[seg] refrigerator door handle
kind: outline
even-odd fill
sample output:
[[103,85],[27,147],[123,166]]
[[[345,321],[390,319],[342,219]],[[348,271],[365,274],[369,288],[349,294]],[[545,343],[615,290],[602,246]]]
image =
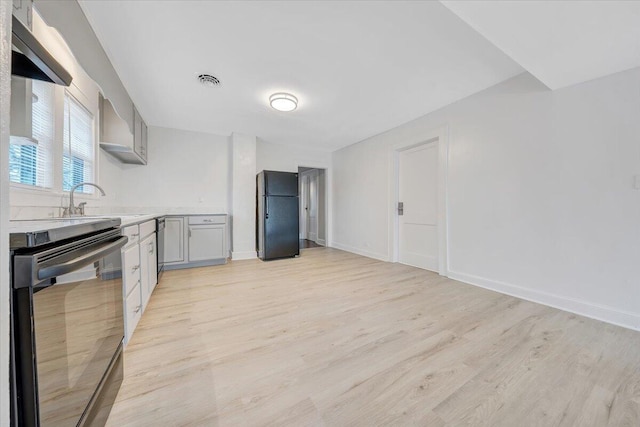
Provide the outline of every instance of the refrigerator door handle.
[[269,207],[268,209],[269,204],[268,203],[269,197],[265,197],[265,219],[267,219],[269,215]]

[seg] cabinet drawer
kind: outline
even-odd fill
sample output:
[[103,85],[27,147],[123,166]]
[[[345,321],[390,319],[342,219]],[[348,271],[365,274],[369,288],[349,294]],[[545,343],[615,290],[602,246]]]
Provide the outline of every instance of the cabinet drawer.
[[188,222],[189,220],[189,225],[198,225],[219,224],[226,224],[226,215],[202,215],[200,216],[190,216]]
[[125,339],[128,343],[142,315],[142,308],[140,286],[136,285],[125,301],[125,322],[126,334]]
[[140,251],[138,245],[134,245],[123,251],[122,258],[123,256],[123,273],[122,273],[125,291],[125,295],[129,295],[133,289],[140,281]]
[[140,224],[140,238],[143,239],[150,235],[151,234],[156,231],[156,223],[155,219]]
[[138,225],[132,225],[130,226],[124,227],[122,230],[122,235],[128,237],[128,241],[127,245],[137,244],[139,241],[140,234]]

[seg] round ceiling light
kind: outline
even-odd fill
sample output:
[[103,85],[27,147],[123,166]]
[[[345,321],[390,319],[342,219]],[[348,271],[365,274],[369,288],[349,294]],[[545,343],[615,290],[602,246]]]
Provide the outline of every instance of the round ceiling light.
[[275,93],[269,97],[269,100],[271,107],[279,111],[286,112],[292,111],[297,108],[298,100],[295,96],[287,93]]

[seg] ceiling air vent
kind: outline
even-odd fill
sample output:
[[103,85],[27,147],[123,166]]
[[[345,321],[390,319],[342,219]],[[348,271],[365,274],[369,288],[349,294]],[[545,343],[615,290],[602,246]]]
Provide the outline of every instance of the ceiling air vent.
[[200,74],[198,77],[198,81],[202,84],[209,87],[217,87],[221,85],[220,80],[214,76],[207,74]]

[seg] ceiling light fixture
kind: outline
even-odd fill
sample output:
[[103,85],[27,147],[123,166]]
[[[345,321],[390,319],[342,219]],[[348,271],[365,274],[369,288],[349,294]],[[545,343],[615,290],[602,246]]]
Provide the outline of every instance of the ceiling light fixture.
[[298,100],[295,96],[287,93],[275,93],[269,97],[269,100],[271,107],[279,111],[286,112],[292,111],[297,108]]

